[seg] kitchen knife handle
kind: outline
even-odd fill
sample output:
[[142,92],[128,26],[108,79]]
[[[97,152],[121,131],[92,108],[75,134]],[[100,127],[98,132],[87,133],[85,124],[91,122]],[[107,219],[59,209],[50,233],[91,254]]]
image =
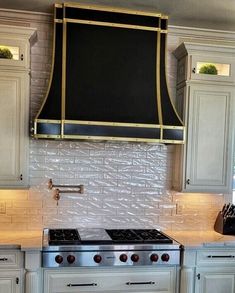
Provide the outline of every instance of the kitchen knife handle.
[[90,286],[97,286],[97,283],[86,283],[72,284],[70,283],[66,285],[69,287],[75,287]]
[[208,255],[207,258],[235,258],[235,256],[233,255]]
[[221,212],[222,212],[222,215],[224,213],[226,206],[226,204],[224,204]]
[[149,282],[126,282],[126,285],[153,285],[156,283],[152,281],[147,281]]

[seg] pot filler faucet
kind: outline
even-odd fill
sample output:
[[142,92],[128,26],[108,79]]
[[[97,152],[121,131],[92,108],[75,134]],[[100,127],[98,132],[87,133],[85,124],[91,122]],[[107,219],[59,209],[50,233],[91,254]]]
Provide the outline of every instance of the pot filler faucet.
[[54,199],[57,200],[57,206],[60,199],[60,194],[63,193],[78,193],[83,194],[84,192],[84,185],[80,184],[81,185],[57,185],[53,184],[53,182],[51,178],[48,182],[48,187],[50,190],[54,189]]

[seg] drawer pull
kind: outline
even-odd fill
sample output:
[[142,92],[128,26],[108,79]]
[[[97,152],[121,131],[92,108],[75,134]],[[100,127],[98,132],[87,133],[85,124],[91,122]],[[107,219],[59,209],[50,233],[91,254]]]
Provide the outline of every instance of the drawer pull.
[[69,287],[75,287],[90,286],[97,286],[97,283],[87,283],[73,284],[70,283],[66,285]]
[[0,261],[8,261],[8,258],[0,258]]
[[209,255],[206,257],[211,258],[235,258],[235,256],[233,255]]
[[147,281],[149,282],[126,282],[126,285],[153,285],[156,283],[152,281]]

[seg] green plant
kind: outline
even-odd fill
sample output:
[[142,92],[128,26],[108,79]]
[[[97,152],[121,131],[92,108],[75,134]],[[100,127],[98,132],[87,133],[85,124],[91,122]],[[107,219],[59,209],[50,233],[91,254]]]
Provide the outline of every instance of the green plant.
[[216,66],[212,64],[206,64],[202,66],[199,71],[200,74],[206,74],[217,75],[218,73]]
[[12,59],[13,58],[13,54],[11,52],[8,48],[0,48],[0,58],[8,59]]

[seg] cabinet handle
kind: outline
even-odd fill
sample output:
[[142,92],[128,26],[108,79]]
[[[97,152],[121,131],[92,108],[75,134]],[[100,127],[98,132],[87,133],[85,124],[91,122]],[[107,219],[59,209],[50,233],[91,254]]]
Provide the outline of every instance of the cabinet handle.
[[235,256],[233,255],[208,255],[207,258],[235,258]]
[[196,73],[196,68],[193,68],[192,71],[194,73]]
[[190,179],[187,179],[186,183],[189,185],[190,183]]
[[23,174],[20,175],[20,180],[23,180]]
[[22,53],[20,56],[21,61],[25,60],[24,59],[24,55]]
[[19,284],[19,278],[17,276],[16,280],[16,284]]
[[87,283],[73,284],[70,283],[66,285],[69,287],[75,287],[90,286],[97,286],[97,283]]
[[149,282],[126,282],[126,285],[153,285],[156,283],[152,281],[147,281]]
[[8,258],[0,258],[0,261],[8,261]]
[[200,280],[200,273],[197,274],[197,279]]

